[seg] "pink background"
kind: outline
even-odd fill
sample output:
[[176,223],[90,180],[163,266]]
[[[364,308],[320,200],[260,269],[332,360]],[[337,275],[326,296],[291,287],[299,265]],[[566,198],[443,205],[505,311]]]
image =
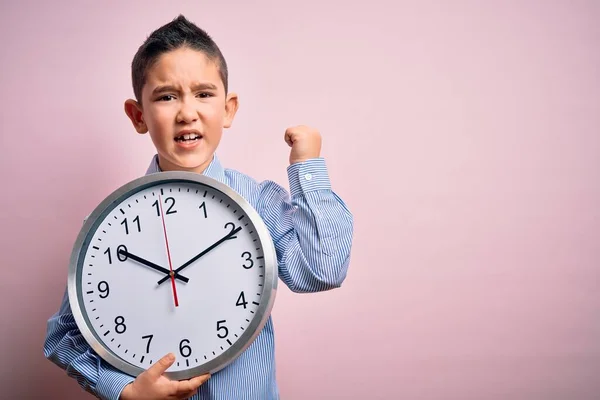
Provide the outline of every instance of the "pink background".
[[[150,31],[182,13],[210,31],[230,63],[231,88],[240,94],[241,107],[233,128],[227,131],[219,153],[226,166],[286,185],[287,149],[282,134],[289,125],[306,124],[319,128],[334,187],[355,214],[356,230],[351,269],[341,290],[311,295],[294,295],[282,286],[275,308],[278,376],[283,399],[409,399],[413,400],[524,399],[599,399],[600,388],[600,4],[593,1],[507,1],[369,2],[315,0],[275,2],[129,2],[3,1],[0,10],[1,59],[0,86],[1,248],[3,276],[0,282],[0,385],[2,398],[85,398],[75,381],[42,357],[47,317],[57,310],[64,288],[70,250],[85,215],[114,188],[144,173],[153,151],[149,137],[136,135],[122,110],[123,101],[132,95],[129,66],[134,53]],[[250,145],[262,149],[259,154],[248,151]]]

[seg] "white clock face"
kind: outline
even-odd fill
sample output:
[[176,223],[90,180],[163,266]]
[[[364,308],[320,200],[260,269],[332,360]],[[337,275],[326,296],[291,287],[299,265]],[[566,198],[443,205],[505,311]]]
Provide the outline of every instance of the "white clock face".
[[188,181],[159,181],[143,188],[127,192],[96,217],[80,247],[76,270],[73,276],[73,286],[77,286],[77,311],[81,313],[80,321],[92,334],[97,348],[107,353],[123,369],[137,374],[170,352],[176,354],[176,361],[168,371],[181,378],[217,368],[240,352],[257,334],[257,326],[261,328],[272,305],[276,281],[273,277],[274,253],[264,225],[256,223],[256,215],[241,201],[209,185]]

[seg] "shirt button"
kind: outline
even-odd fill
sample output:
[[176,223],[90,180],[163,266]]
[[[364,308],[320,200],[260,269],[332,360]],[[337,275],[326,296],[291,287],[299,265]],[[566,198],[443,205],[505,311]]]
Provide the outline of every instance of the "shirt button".
[[306,180],[310,181],[312,178],[312,174],[308,173],[306,174],[304,175],[306,176],[304,176]]

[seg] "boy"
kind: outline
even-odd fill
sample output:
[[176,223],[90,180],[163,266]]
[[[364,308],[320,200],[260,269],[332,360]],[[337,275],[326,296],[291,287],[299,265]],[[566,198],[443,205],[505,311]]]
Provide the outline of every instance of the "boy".
[[[157,152],[146,173],[176,170],[191,171],[207,175],[228,185],[248,200],[259,213],[269,229],[276,248],[280,277],[291,290],[300,293],[323,291],[339,287],[345,278],[349,261],[353,230],[353,218],[343,202],[331,189],[325,162],[320,156],[321,138],[318,132],[303,125],[287,129],[283,138],[291,148],[288,170],[291,198],[283,188],[270,181],[258,182],[239,172],[223,168],[215,154],[223,129],[230,127],[238,107],[238,95],[228,92],[226,63],[218,47],[206,33],[181,16],[151,34],[135,55],[132,65],[133,88],[136,99],[125,101],[125,111],[139,134],[149,133]],[[59,311],[49,319],[44,351],[47,358],[62,368],[86,390],[103,399],[250,399],[270,400],[279,398],[275,375],[273,325],[271,317],[258,337],[238,359],[211,377],[207,375],[184,381],[171,381],[162,375],[175,360],[172,354],[167,355],[135,379],[115,369],[99,357],[84,340],[75,323],[65,294]]]

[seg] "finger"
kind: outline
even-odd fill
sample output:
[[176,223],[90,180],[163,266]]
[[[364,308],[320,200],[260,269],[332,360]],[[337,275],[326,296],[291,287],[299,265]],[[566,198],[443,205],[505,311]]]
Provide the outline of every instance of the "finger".
[[194,393],[198,390],[198,388],[210,378],[210,374],[206,374],[184,381],[179,381],[176,390],[176,396],[182,396],[189,392]]
[[293,144],[293,133],[289,132],[289,128],[285,133],[284,135],[284,139],[287,144],[291,147]]
[[151,378],[157,379],[175,362],[175,357],[173,353],[169,353],[161,358],[158,362],[149,368],[146,372]]
[[198,376],[191,379],[189,381],[192,385],[192,386],[196,388],[200,386],[210,379],[211,375],[209,374],[203,374],[205,375]]

